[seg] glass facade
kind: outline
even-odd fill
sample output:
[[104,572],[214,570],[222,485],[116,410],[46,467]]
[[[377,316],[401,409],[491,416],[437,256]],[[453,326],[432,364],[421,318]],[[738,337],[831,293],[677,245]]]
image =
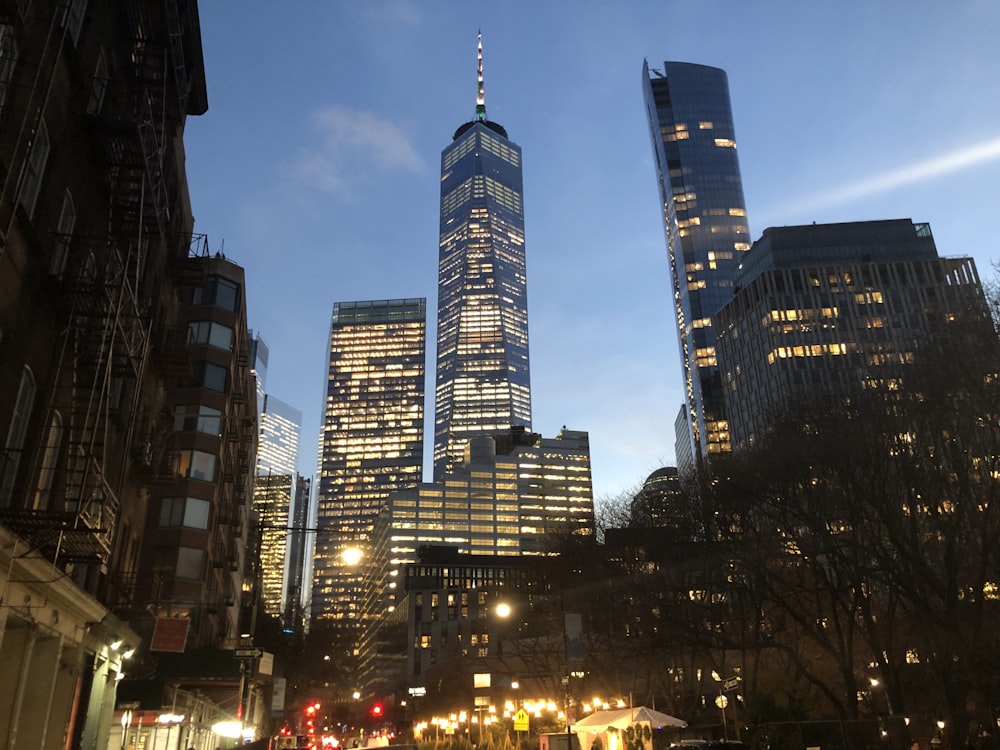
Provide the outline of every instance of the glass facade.
[[459,128],[452,143],[442,152],[434,457],[434,478],[438,479],[461,462],[465,443],[472,437],[504,431],[514,425],[530,426],[531,418],[521,150],[498,124],[488,121],[483,107],[478,119]]
[[301,624],[305,615],[303,608],[308,606],[308,592],[312,590],[306,575],[306,558],[307,550],[311,545],[313,537],[306,532],[309,522],[312,479],[296,474],[294,502],[292,509],[286,569],[287,591],[283,621],[284,627],[294,627]]
[[386,504],[389,492],[418,484],[421,479],[423,459],[423,430],[426,329],[426,302],[424,298],[335,303],[333,310],[329,342],[330,360],[324,418],[321,430],[318,474],[317,529],[311,607],[312,621],[342,621],[349,626],[359,621],[366,564],[352,565],[345,561],[342,553],[354,547],[363,551],[362,561],[370,561],[370,535],[375,519]]
[[731,449],[716,354],[716,333],[712,318],[733,296],[733,276],[749,245],[749,234],[726,73],[720,69],[688,63],[665,62],[660,70],[643,63],[644,94],[662,203],[689,420],[688,445],[678,445],[677,455],[700,460]]
[[256,477],[254,489],[254,509],[260,526],[259,551],[260,564],[259,579],[265,611],[270,615],[281,616],[285,605],[286,583],[286,566],[289,520],[294,476],[289,474],[267,474]]
[[260,426],[260,437],[258,453],[257,472],[262,475],[271,474],[295,475],[297,468],[302,417],[302,412],[267,393],[264,397]]
[[254,506],[261,524],[260,544],[261,578],[265,608],[268,614],[279,615],[285,610],[288,587],[286,558],[289,542],[288,530],[292,499],[295,495],[295,481],[298,458],[302,416],[300,411],[268,394],[263,396],[260,413],[257,470],[258,477],[254,493]]

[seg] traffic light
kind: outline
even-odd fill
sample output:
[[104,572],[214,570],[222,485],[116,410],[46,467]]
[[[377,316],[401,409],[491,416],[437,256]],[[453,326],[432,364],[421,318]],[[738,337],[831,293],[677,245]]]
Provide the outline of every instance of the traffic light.
[[305,733],[310,736],[316,735],[316,724],[317,714],[320,708],[320,704],[316,702],[304,707],[303,711],[305,715]]
[[372,717],[378,719],[383,717],[384,713],[384,707],[381,702],[376,702],[370,706],[369,712]]

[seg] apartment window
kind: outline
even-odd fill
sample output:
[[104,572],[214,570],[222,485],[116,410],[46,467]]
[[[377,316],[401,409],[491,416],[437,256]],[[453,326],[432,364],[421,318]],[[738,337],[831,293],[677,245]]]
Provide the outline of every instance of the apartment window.
[[195,290],[193,304],[212,305],[232,311],[237,311],[240,289],[239,285],[232,281],[218,276],[210,277],[206,286]]
[[48,509],[52,490],[58,465],[58,461],[63,435],[63,422],[60,412],[54,411],[50,423],[33,505],[35,509]]
[[210,506],[208,501],[196,498],[186,497],[178,497],[176,498],[164,498],[161,502],[161,509],[159,523],[160,527],[183,527],[201,529],[208,529]]
[[107,58],[103,45],[99,50],[92,83],[90,95],[87,106],[87,113],[91,115],[96,115],[101,112],[109,83],[109,74]]
[[54,276],[61,277],[65,269],[69,255],[70,245],[77,217],[71,192],[66,189],[56,231],[55,245],[50,263],[49,273]]
[[5,105],[9,97],[9,92],[13,79],[18,53],[18,49],[14,33],[14,28],[8,24],[0,24],[0,114],[2,114]]
[[201,579],[204,567],[205,551],[201,549],[186,547],[179,547],[177,550],[177,558],[175,570],[175,574],[177,578],[196,580]]
[[217,457],[210,453],[194,450],[184,450],[179,452],[175,466],[175,473],[181,476],[204,481],[215,481]]
[[204,361],[196,362],[195,380],[194,385],[198,387],[204,387],[222,393],[227,391],[229,373],[227,368],[221,366],[216,364]]
[[195,431],[216,436],[220,436],[222,432],[222,410],[198,404],[175,405],[174,426],[174,431]]
[[13,412],[7,435],[0,477],[0,508],[10,505],[15,480],[26,436],[36,388],[32,370],[26,366],[23,368]]
[[29,217],[33,215],[40,191],[43,174],[51,148],[47,127],[44,120],[41,120],[22,169],[20,201]]
[[233,351],[233,329],[216,322],[206,321],[197,321],[189,324],[189,343],[204,344],[227,351]]

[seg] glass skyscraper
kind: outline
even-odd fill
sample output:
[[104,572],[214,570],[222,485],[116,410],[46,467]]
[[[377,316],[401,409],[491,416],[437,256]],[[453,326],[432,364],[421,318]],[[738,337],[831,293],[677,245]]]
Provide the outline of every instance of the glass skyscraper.
[[[288,587],[288,574],[287,565],[289,540],[288,529],[295,489],[302,416],[301,411],[266,393],[259,405],[259,436],[257,458],[257,479],[254,489],[254,508],[261,526],[259,540],[260,576],[265,610],[268,614],[279,615],[285,610]],[[259,355],[261,340],[259,336],[254,339],[257,346],[253,347]]]
[[[392,491],[416,485],[421,481],[423,462],[423,430],[426,335],[426,299],[418,298],[335,303],[333,310],[329,342],[329,364],[326,403],[320,439],[316,520],[316,538],[311,607],[312,624],[325,621],[352,627],[360,620],[365,567],[370,561],[369,546],[372,527]],[[354,549],[362,551],[360,565],[344,554]]]
[[263,475],[270,474],[280,474],[295,475],[297,469],[302,416],[300,411],[269,394],[265,394],[261,411],[260,434],[257,462],[257,473]]
[[[716,334],[712,317],[733,297],[733,276],[745,252],[750,248],[749,235],[726,73],[719,69],[690,63],[664,62],[662,68],[651,68],[643,61],[643,89],[662,203],[689,423],[688,444],[677,444],[678,468],[687,471],[712,455],[732,450],[716,354]],[[682,456],[696,465],[681,467]]]
[[516,424],[530,429],[531,417],[521,148],[509,139],[504,127],[487,119],[483,85],[481,36],[478,49],[478,89],[475,119],[458,127],[451,144],[442,152],[434,457],[434,479],[438,479],[461,462],[465,445],[471,437],[505,431]]

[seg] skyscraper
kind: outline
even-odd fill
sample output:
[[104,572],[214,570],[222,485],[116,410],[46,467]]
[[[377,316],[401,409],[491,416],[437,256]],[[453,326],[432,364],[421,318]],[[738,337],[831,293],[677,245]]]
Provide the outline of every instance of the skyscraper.
[[295,485],[302,417],[301,411],[266,393],[260,411],[259,437],[257,459],[257,479],[254,490],[254,506],[260,526],[258,557],[260,561],[259,581],[262,587],[264,605],[268,614],[279,615],[284,611],[288,586],[288,569],[287,565],[289,541],[288,529],[295,489]]
[[651,68],[643,61],[643,87],[662,205],[685,389],[688,420],[687,445],[677,444],[678,467],[684,474],[714,454],[728,452],[731,447],[716,355],[716,334],[712,316],[733,297],[733,276],[745,251],[749,249],[749,234],[726,73],[720,69],[688,63],[664,62],[662,69]]
[[269,356],[269,346],[260,334],[251,329],[249,333],[250,339],[250,364],[255,380],[255,386],[257,402],[258,422],[261,421],[266,390],[267,372]]
[[475,119],[458,127],[451,144],[442,151],[434,459],[435,480],[461,462],[465,445],[471,437],[501,432],[517,424],[530,429],[531,418],[521,150],[501,125],[487,119],[483,83],[481,35],[478,46],[478,88]]
[[287,591],[283,616],[283,623],[286,628],[296,628],[304,625],[305,613],[303,609],[307,602],[306,598],[311,588],[306,577],[306,555],[308,546],[306,529],[309,523],[312,480],[296,474],[295,491],[291,514],[288,549],[286,561]]
[[333,310],[329,343],[330,356],[324,419],[321,427],[317,503],[317,532],[311,607],[311,623],[330,621],[352,626],[360,618],[365,563],[353,564],[343,553],[358,548],[366,561],[372,526],[391,492],[420,482],[423,462],[423,425],[426,328],[426,302],[425,298],[335,303]]
[[260,436],[257,460],[257,473],[263,475],[270,474],[281,474],[294,475],[297,469],[302,413],[293,407],[269,394],[265,394],[261,411]]

